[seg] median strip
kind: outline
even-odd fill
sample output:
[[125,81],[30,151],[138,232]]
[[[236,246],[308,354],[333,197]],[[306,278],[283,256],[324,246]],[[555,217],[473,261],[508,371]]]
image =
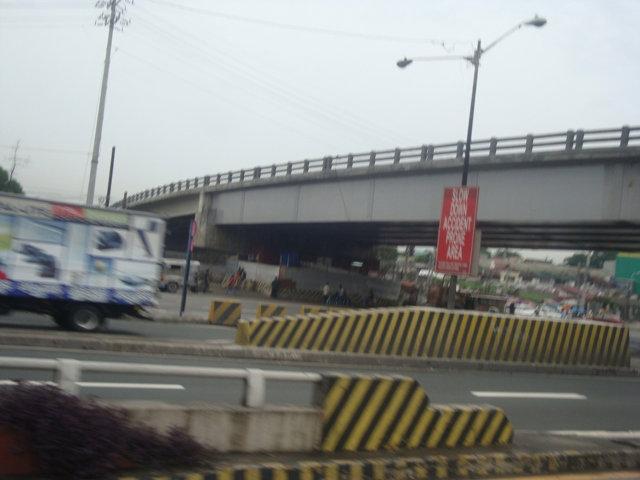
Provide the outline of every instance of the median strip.
[[9,346],[25,346],[39,348],[74,349],[93,351],[142,354],[175,355],[282,362],[287,362],[356,367],[364,369],[396,368],[424,370],[428,368],[558,374],[623,376],[638,377],[640,373],[636,368],[570,365],[531,364],[515,362],[476,361],[453,359],[425,358],[360,354],[355,355],[350,353],[295,350],[282,348],[261,348],[204,341],[181,341],[140,339],[123,336],[100,334],[85,334],[53,331],[45,332],[37,332],[14,329],[3,329],[0,333],[0,345]]

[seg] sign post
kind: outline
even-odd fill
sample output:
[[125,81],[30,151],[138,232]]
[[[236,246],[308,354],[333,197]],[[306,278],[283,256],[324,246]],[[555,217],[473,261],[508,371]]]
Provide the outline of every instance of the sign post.
[[[438,233],[435,269],[437,272],[456,276],[460,275],[465,276],[471,275],[474,270],[474,256],[474,244],[476,233],[476,225],[479,189],[475,186],[460,186],[456,187],[445,187]],[[450,298],[455,299],[455,292],[450,293]]]
[[190,224],[188,244],[187,248],[183,282],[183,287],[182,292],[180,309],[179,316],[182,316],[186,306],[187,290],[189,286],[190,264],[193,250],[193,246],[197,228],[197,225],[195,219],[192,219]]

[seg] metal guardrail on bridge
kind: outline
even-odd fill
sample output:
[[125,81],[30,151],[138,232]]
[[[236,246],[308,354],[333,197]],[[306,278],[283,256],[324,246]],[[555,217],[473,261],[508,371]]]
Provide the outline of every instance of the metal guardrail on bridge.
[[[456,159],[462,161],[465,146],[465,142],[460,141],[455,143],[430,144],[414,147],[332,156],[238,170],[192,178],[167,184],[133,194],[116,203],[114,207],[142,202],[155,197],[160,197],[182,191],[196,190],[212,186],[242,183],[262,179],[357,168],[371,168],[388,165],[427,162]],[[616,148],[623,149],[629,146],[640,145],[640,126],[625,126],[617,129],[569,130],[565,132],[483,139],[471,141],[471,155],[495,156],[499,154],[526,154],[550,152],[573,152],[596,148]]]
[[314,373],[252,369],[198,367],[111,362],[89,361],[80,361],[72,359],[38,359],[15,357],[0,357],[0,369],[29,369],[50,371],[54,372],[55,384],[64,391],[73,394],[78,394],[80,390],[80,381],[82,372],[102,372],[100,373],[173,375],[204,378],[231,379],[244,380],[244,387],[243,404],[248,407],[263,407],[266,402],[266,380],[319,383],[322,378],[320,374]]

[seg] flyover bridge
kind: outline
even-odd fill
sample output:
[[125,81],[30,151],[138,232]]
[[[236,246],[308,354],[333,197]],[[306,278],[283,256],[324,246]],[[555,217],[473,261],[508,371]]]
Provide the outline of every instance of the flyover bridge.
[[[260,244],[283,250],[324,252],[328,254],[337,248],[368,247],[379,244],[435,245],[443,187],[459,184],[465,143],[456,142],[327,157],[251,168],[187,179],[148,189],[125,198],[126,207],[155,212],[166,217],[175,238],[168,243],[186,238],[186,221],[195,215],[200,223],[197,246],[224,250],[240,246],[246,250]],[[573,130],[558,133],[492,138],[472,141],[469,183],[480,187],[478,222],[483,232],[483,246],[491,247],[640,250],[640,127],[625,127],[615,129]]]

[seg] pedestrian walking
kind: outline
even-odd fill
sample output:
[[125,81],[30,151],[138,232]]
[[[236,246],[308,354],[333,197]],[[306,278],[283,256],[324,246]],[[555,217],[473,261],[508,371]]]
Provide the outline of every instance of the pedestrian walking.
[[271,298],[275,298],[274,299],[278,297],[279,285],[279,281],[277,276],[276,276],[271,283],[271,295],[270,293]]
[[509,306],[509,312],[511,315],[515,314],[516,308],[515,302],[511,302]]
[[337,303],[342,306],[346,305],[347,301],[346,292],[343,286],[341,284],[339,285]]
[[210,276],[210,271],[211,270],[207,269],[204,271],[203,282],[203,293],[204,293],[208,292],[209,288]]
[[368,307],[373,307],[375,304],[375,299],[373,289],[369,289],[368,295],[365,301],[365,306]]
[[323,301],[324,304],[327,304],[330,296],[330,286],[328,282],[326,282],[323,287],[322,289]]

